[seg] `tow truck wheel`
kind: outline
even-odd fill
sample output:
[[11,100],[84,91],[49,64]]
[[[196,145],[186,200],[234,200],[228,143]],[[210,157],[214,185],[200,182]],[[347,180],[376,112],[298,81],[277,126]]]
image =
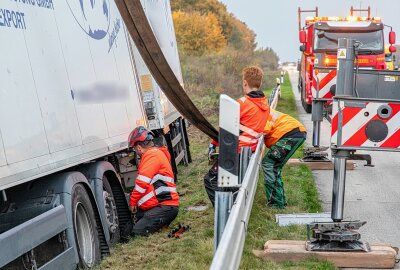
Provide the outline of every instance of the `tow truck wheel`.
[[301,93],[302,91],[302,81],[301,76],[299,76],[298,83],[298,92]]
[[307,113],[311,113],[312,109],[312,105],[311,104],[307,104],[305,100],[303,88],[301,91],[301,102],[303,107],[306,112]]
[[303,107],[306,112],[307,113],[311,113],[312,111],[312,105],[308,104],[304,102],[303,103]]
[[87,269],[92,267],[100,261],[101,257],[99,245],[99,240],[94,212],[89,196],[82,184],[75,184],[72,190],[72,214],[74,227],[75,239],[79,257],[79,269]]

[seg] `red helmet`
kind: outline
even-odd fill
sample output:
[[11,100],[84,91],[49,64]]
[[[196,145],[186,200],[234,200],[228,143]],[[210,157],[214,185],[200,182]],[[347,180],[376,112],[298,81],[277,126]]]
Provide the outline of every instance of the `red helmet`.
[[128,141],[129,146],[134,147],[136,142],[143,142],[146,144],[150,143],[154,139],[154,135],[151,131],[147,129],[143,126],[138,126],[131,132],[129,136]]

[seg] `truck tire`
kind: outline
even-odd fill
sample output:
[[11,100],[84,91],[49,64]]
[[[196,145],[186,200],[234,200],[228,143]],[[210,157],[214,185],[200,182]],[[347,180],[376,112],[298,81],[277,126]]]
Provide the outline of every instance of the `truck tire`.
[[312,105],[307,103],[306,103],[304,95],[304,89],[301,89],[301,102],[304,109],[306,113],[311,113],[312,109]]
[[79,257],[79,269],[87,269],[92,267],[98,263],[101,259],[99,239],[94,211],[88,194],[82,184],[75,184],[72,190],[72,215],[76,245]]
[[302,81],[301,76],[299,76],[298,83],[298,92],[301,93],[302,91]]
[[312,111],[312,105],[310,104],[305,103],[307,102],[301,102],[304,104],[302,104],[304,109],[306,113],[311,113]]
[[112,189],[106,176],[107,175],[103,175],[103,180],[102,178],[103,186],[103,196],[105,209],[104,209],[106,216],[109,231],[110,237],[110,245],[114,245],[120,241],[120,232],[119,221],[116,204],[112,190]]

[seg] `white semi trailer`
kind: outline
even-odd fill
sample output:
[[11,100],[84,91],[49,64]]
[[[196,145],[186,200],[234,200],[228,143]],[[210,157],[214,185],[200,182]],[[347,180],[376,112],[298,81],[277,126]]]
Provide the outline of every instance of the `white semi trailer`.
[[[188,141],[186,133],[186,123],[183,119],[178,111],[168,99],[149,71],[140,54],[136,47],[132,46],[139,82],[142,92],[144,106],[149,128],[153,130],[158,135],[164,135],[165,140],[171,154],[174,158],[172,164],[175,174],[177,173],[176,168],[176,164],[182,163],[187,165],[191,160]],[[179,82],[183,87],[183,81],[177,45],[173,23],[170,4],[169,1],[161,0],[152,1],[146,0],[141,0],[142,5],[159,45],[163,52],[166,59]],[[132,38],[130,41],[133,44]]]
[[[169,104],[147,70],[127,32],[118,10],[112,0],[93,1],[75,0],[2,0],[0,4],[0,120],[0,269],[61,269],[90,268],[108,253],[111,245],[119,241],[121,231],[130,218],[123,188],[124,183],[134,178],[135,167],[128,162],[131,158],[127,143],[129,132],[137,125],[153,123],[149,116],[149,101],[156,110],[155,117],[162,120],[150,125],[154,130],[162,130],[177,162],[188,159],[185,149],[187,145],[184,122],[179,114]],[[168,0],[149,0],[143,2],[151,25],[159,42],[169,42],[169,47],[161,46],[177,77],[181,79],[180,69]],[[157,13],[157,17],[151,18],[152,12]]]

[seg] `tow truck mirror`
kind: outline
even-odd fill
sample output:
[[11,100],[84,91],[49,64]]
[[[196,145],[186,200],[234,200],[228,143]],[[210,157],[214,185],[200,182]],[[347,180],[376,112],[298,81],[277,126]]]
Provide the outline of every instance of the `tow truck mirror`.
[[300,46],[299,49],[301,52],[305,52],[306,51],[306,47],[304,44]]
[[390,31],[389,34],[389,43],[391,44],[395,44],[396,42],[396,33],[394,31]]
[[396,52],[396,47],[392,45],[389,47],[389,51],[392,53]]
[[302,44],[306,43],[306,32],[303,30],[302,29],[299,33],[299,39],[300,43],[304,43]]

